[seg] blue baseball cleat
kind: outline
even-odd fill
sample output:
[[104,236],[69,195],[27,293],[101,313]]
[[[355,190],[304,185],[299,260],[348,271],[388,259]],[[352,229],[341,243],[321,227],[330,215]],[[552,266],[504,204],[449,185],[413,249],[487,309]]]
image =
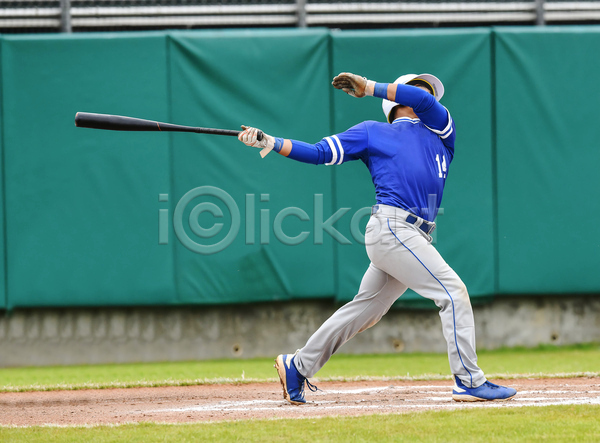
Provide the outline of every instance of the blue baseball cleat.
[[310,384],[307,379],[298,372],[294,363],[295,354],[283,354],[276,357],[274,367],[277,369],[280,381],[283,387],[284,398],[291,403],[297,405],[306,403],[304,396],[304,385],[305,381],[311,391],[315,392],[317,389],[314,385]]
[[487,381],[482,385],[476,388],[469,388],[464,385],[459,378],[455,376],[455,386],[452,393],[452,398],[456,401],[483,401],[508,400],[515,396],[517,392],[515,389],[497,385]]

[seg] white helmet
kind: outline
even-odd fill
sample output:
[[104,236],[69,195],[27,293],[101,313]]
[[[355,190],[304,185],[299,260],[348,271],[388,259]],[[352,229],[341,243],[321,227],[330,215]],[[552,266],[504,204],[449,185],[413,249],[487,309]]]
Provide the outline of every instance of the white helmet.
[[[439,101],[442,97],[444,93],[444,87],[441,81],[433,75],[424,73],[419,75],[415,74],[407,74],[400,77],[393,84],[406,84],[414,80],[420,80],[428,84],[434,92],[434,97]],[[391,123],[389,120],[391,110],[400,104],[384,99],[382,103],[382,108],[388,122]]]

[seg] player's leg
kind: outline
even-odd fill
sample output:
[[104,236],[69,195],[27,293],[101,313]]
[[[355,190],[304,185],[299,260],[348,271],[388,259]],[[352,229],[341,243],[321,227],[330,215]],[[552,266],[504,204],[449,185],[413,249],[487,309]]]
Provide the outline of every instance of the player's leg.
[[295,354],[283,354],[276,357],[275,364],[283,389],[284,398],[295,405],[305,403],[304,394],[304,387],[305,381],[310,389],[313,389],[306,379],[313,376],[343,344],[355,335],[376,324],[389,309],[393,303],[406,289],[404,285],[374,266],[370,265],[362,280],[359,292],[354,299],[336,311],[310,338],[305,346]]
[[405,292],[406,286],[371,264],[363,277],[358,293],[354,299],[340,308],[312,335],[303,348],[299,350],[295,359],[296,367],[303,376],[309,378],[315,375],[338,349],[355,335],[376,324],[389,309],[396,299]]
[[413,227],[403,222],[395,222],[393,218],[380,217],[379,218],[383,226],[380,241],[385,247],[372,248],[369,252],[372,262],[422,296],[433,300],[440,309],[440,314],[451,370],[467,387],[477,387],[486,381],[483,371],[478,367],[475,343],[474,319],[467,288],[458,276],[443,259],[436,249]]
[[[277,356],[275,365],[284,391],[284,398],[293,403],[304,403],[304,383],[311,387],[306,379],[314,376],[337,350],[347,341],[355,335],[376,324],[389,309],[395,300],[405,292],[406,286],[371,264],[363,277],[358,293],[354,299],[339,309],[310,337],[305,346],[294,354],[285,354]],[[379,233],[374,227],[380,226],[372,216],[366,228],[366,244],[372,244]]]
[[402,222],[380,216],[380,220],[388,230],[382,229],[380,242],[388,247],[373,248],[369,254],[373,263],[421,295],[434,301],[440,309],[444,335],[447,341],[450,366],[455,378],[455,385],[452,396],[455,401],[475,401],[504,400],[512,398],[516,393],[515,389],[496,385],[487,381],[482,370],[478,367],[475,346],[475,335],[473,314],[467,290],[462,281],[443,259],[434,247],[412,226]]

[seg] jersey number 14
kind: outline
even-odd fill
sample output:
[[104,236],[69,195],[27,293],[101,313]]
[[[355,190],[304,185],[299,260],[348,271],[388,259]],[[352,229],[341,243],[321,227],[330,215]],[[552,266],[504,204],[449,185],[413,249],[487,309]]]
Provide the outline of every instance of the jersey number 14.
[[447,170],[446,163],[445,155],[442,156],[442,161],[440,164],[440,157],[438,153],[436,156],[436,160],[438,167],[439,178],[446,178],[446,174]]

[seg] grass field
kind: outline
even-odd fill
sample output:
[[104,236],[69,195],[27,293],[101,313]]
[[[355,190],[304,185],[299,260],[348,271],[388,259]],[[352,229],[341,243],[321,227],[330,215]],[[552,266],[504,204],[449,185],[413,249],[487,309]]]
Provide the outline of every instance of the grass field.
[[196,442],[217,441],[221,442],[256,441],[284,442],[291,441],[372,442],[491,442],[537,441],[560,442],[596,442],[600,435],[600,407],[578,406],[549,406],[541,408],[532,407],[492,410],[477,409],[461,411],[433,411],[396,415],[372,415],[368,416],[312,419],[239,421],[174,425],[149,423],[116,426],[0,428],[0,441],[87,442]]
[[[0,441],[88,442],[209,441],[287,441],[291,438],[312,441],[433,441],[456,442],[483,441],[600,441],[600,406],[584,405],[479,409],[452,411],[429,411],[404,414],[308,419],[238,421],[173,425],[156,423],[131,424],[114,426],[66,427],[38,426],[21,428],[0,427]],[[0,369],[0,386],[3,391],[68,388],[75,389],[92,385],[98,387],[212,383],[221,381],[242,382],[249,380],[274,381],[273,359],[253,359],[195,362]],[[510,378],[524,373],[533,376],[560,376],[564,374],[584,374],[600,376],[600,344],[566,347],[542,347],[535,349],[509,349],[480,353],[480,364],[490,376]],[[445,354],[396,354],[389,355],[355,356],[339,355],[334,357],[319,375],[319,379],[390,378],[408,377],[416,379],[447,378],[448,366]]]

